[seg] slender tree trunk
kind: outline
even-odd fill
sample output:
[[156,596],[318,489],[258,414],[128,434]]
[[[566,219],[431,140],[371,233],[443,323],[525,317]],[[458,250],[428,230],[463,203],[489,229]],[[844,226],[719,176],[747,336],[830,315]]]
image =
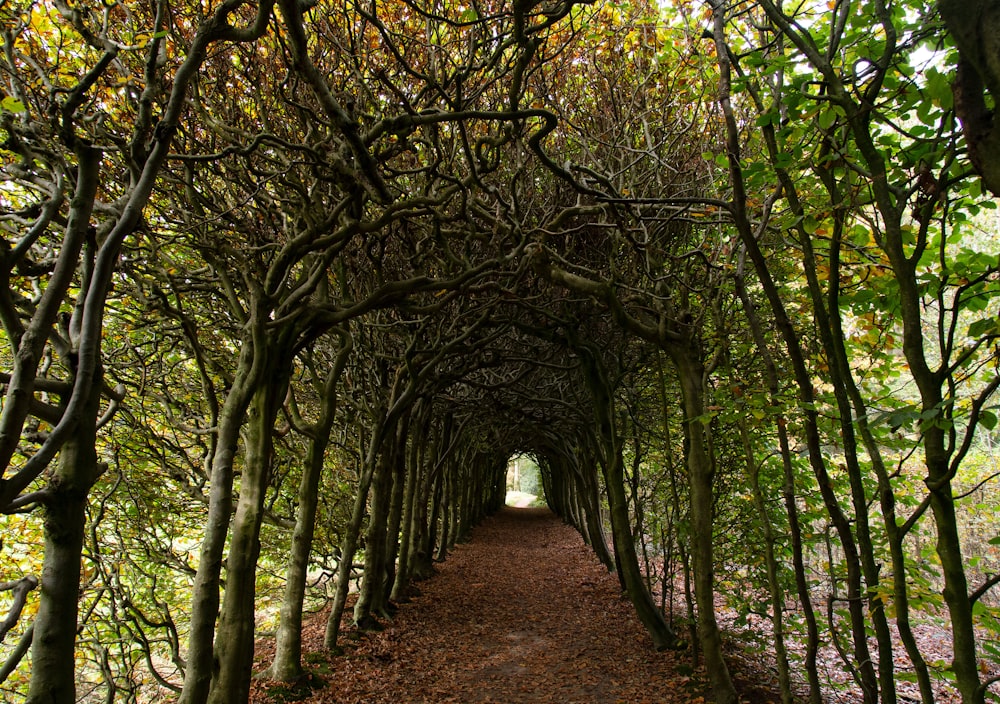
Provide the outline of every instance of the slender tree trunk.
[[384,553],[386,540],[386,522],[388,518],[390,494],[392,483],[392,455],[395,448],[388,447],[386,442],[380,452],[374,472],[370,495],[370,512],[365,537],[364,571],[353,616],[355,625],[361,630],[372,630],[380,628],[377,620],[372,616],[372,608],[382,587],[383,565],[386,558]]
[[[898,225],[887,229],[883,247],[889,258],[900,293],[900,305],[903,328],[903,350],[921,397],[922,434],[926,472],[925,483],[928,488],[937,535],[936,551],[940,560],[944,584],[943,595],[948,608],[952,632],[953,652],[952,668],[955,675],[955,684],[961,694],[963,704],[982,704],[985,700],[985,689],[981,687],[978,670],[976,637],[967,579],[952,490],[951,452],[955,442],[950,436],[954,431],[951,400],[946,400],[941,389],[947,378],[948,360],[943,360],[937,371],[931,369],[925,351],[921,297],[915,268],[917,262],[904,254],[902,229]],[[887,203],[882,210],[890,210]]]
[[599,488],[596,474],[592,471],[588,472],[586,468],[578,467],[576,473],[582,486],[577,492],[581,501],[583,514],[591,541],[592,547],[600,561],[606,566],[609,571],[615,571],[616,567],[614,559],[608,550],[607,541],[601,520]]
[[34,619],[31,652],[31,677],[26,704],[76,704],[76,644],[82,551],[86,525],[87,497],[99,473],[96,449],[96,426],[100,397],[100,384],[95,381],[89,401],[83,409],[76,432],[63,446],[53,475],[46,490],[44,530],[45,546],[38,611]]
[[851,399],[858,428],[878,480],[880,505],[891,559],[895,617],[895,621],[900,639],[914,668],[923,704],[932,704],[935,698],[929,670],[918,644],[911,624],[906,561],[903,542],[909,525],[916,519],[916,514],[902,526],[897,524],[896,500],[890,478],[881,453],[881,447],[873,435],[867,419],[868,409],[853,378],[849,376],[847,380],[847,388]]
[[624,463],[622,453],[622,442],[616,430],[613,403],[608,383],[596,351],[588,348],[578,347],[584,375],[593,398],[598,434],[603,447],[605,484],[608,495],[611,516],[612,534],[619,574],[640,621],[649,633],[657,650],[677,647],[678,641],[647,590],[639,564],[632,533],[624,476]]
[[251,396],[249,389],[254,385],[260,369],[253,365],[252,344],[245,343],[241,352],[234,383],[220,412],[215,451],[211,468],[208,516],[193,587],[186,671],[179,704],[204,704],[208,698],[214,667],[214,640],[220,600],[220,581],[223,558],[232,510],[233,488],[233,462],[236,454],[240,430]]
[[454,481],[453,476],[453,463],[449,460],[442,468],[442,475],[440,501],[440,509],[436,513],[440,513],[440,536],[437,543],[437,550],[435,554],[435,560],[439,562],[444,560],[451,545],[451,529],[452,525],[451,514],[451,507]]
[[[407,583],[427,578],[433,573],[432,549],[433,519],[430,514],[431,500],[435,494],[437,473],[432,464],[436,462],[439,450],[444,444],[444,435],[442,430],[435,430],[430,447],[422,447],[418,462],[418,474],[420,483],[415,500],[411,531],[411,543],[408,572],[406,579]],[[448,419],[443,423],[447,427]]]
[[439,525],[443,524],[441,516],[445,493],[445,468],[443,465],[437,468],[434,483],[434,490],[431,505],[426,547],[426,554],[429,567],[433,570],[433,563],[435,558],[438,543]]
[[862,689],[865,704],[874,704],[877,697],[878,684],[868,645],[861,582],[862,573],[857,546],[848,518],[842,509],[824,459],[812,380],[795,330],[753,231],[746,209],[746,193],[740,164],[740,132],[730,101],[730,65],[724,35],[724,3],[711,0],[714,11],[714,33],[721,71],[720,99],[727,125],[727,150],[734,193],[734,216],[741,240],[752,262],[775,318],[775,322],[782,337],[791,362],[803,409],[805,436],[810,461],[826,510],[836,530],[844,552],[844,560],[847,570],[848,593],[847,597],[854,651],[853,671]]
[[719,704],[735,704],[738,699],[729,671],[722,654],[722,642],[715,613],[714,568],[714,464],[707,447],[703,388],[705,371],[697,353],[677,344],[668,351],[677,368],[684,410],[688,476],[691,507],[691,538],[694,579],[694,593],[697,606],[698,634],[715,701]]
[[[410,579],[411,571],[411,558],[413,554],[413,541],[415,533],[415,519],[417,512],[416,502],[418,495],[417,487],[421,484],[420,469],[420,442],[425,441],[430,414],[421,407],[417,414],[421,418],[419,425],[423,432],[419,436],[411,438],[410,444],[405,456],[405,488],[402,498],[401,534],[399,540],[399,556],[390,594],[389,599],[397,602],[403,599]],[[422,495],[421,500],[425,501],[426,497]]]
[[302,675],[301,650],[301,636],[303,604],[319,497],[319,485],[325,462],[325,455],[337,408],[337,385],[353,347],[350,336],[345,332],[341,336],[342,344],[334,364],[324,382],[321,395],[322,407],[317,423],[312,427],[308,455],[298,490],[298,507],[287,571],[285,590],[280,611],[274,656],[268,675],[275,680],[290,682]]
[[742,240],[753,263],[783,339],[794,373],[803,414],[805,438],[810,464],[818,484],[819,491],[844,553],[848,591],[847,598],[854,652],[853,668],[863,692],[865,704],[874,704],[877,698],[878,684],[867,640],[865,612],[861,582],[862,572],[857,544],[851,529],[850,521],[841,506],[824,459],[812,381],[798,337],[767,267],[766,261],[755,239],[750,234]]
[[409,434],[409,418],[405,417],[399,425],[394,455],[393,480],[386,534],[386,562],[384,567],[383,588],[376,609],[388,614],[390,608],[389,599],[396,576],[397,562],[401,549],[401,531],[404,496],[407,473],[407,461]]
[[976,654],[977,650],[972,608],[953,497],[946,451],[936,437],[928,439],[925,432],[925,454],[928,471],[926,481],[931,493],[931,505],[937,530],[936,551],[941,562],[944,584],[943,595],[948,608],[951,623],[954,652],[952,666],[963,704],[982,704],[985,700],[985,691],[980,685]]
[[747,196],[741,164],[741,131],[731,104],[731,57],[725,38],[725,28],[727,5],[719,0],[709,0],[713,13],[713,34],[720,68],[719,101],[727,127],[727,154],[733,191],[733,215],[739,235],[753,264],[775,317],[775,321],[790,357],[804,413],[805,437],[811,465],[827,510],[844,551],[848,575],[848,605],[854,649],[854,665],[856,676],[862,688],[865,704],[874,704],[878,685],[867,642],[861,587],[861,571],[856,543],[848,520],[839,503],[823,458],[812,381],[801,350],[798,337],[785,308],[754,234],[754,230],[747,212]]
[[[799,601],[801,605],[806,625],[806,648],[804,667],[809,688],[809,704],[821,704],[822,699],[817,662],[819,643],[819,631],[805,566],[801,529],[795,492],[795,476],[786,418],[782,415],[777,415],[776,423],[783,474],[782,494],[791,542],[793,569]],[[741,265],[735,280],[737,291],[747,317],[758,352],[763,360],[770,401],[773,408],[781,408],[780,381],[773,355],[764,336],[764,332],[755,304],[747,292]]]
[[344,531],[336,579],[336,588],[333,602],[326,626],[324,641],[324,646],[329,650],[336,650],[340,629],[340,625],[350,588],[350,579],[353,563],[362,529],[373,477],[378,448],[381,443],[385,419],[385,408],[378,410],[375,426],[372,430],[366,455],[363,461],[353,508],[350,520]]
[[760,483],[760,464],[756,458],[749,430],[745,421],[739,420],[739,428],[747,469],[747,476],[751,488],[754,504],[758,514],[764,538],[764,554],[768,588],[771,602],[772,620],[772,632],[774,637],[775,655],[782,704],[792,704],[794,700],[787,652],[784,619],[785,592],[781,585],[778,561],[775,556],[775,545],[777,540]]
[[245,459],[240,481],[239,496],[231,530],[230,547],[226,564],[226,583],[216,638],[217,671],[213,677],[208,700],[209,704],[237,704],[248,701],[253,661],[255,626],[256,569],[260,551],[260,529],[262,524],[264,503],[270,479],[273,449],[274,423],[287,392],[290,364],[280,345],[266,351],[270,373],[266,376],[267,383],[258,387],[249,406]]
[[[99,363],[91,381],[91,390],[79,412],[78,427],[62,447],[56,466],[45,492],[47,501],[43,507],[45,540],[39,605],[31,631],[32,668],[27,703],[32,704],[76,704],[75,656],[82,547],[85,531],[86,499],[97,477],[96,423],[100,400],[100,382],[104,375]],[[78,161],[76,190],[70,205],[60,252],[25,329],[4,325],[13,346],[12,370],[0,410],[0,468],[9,468],[35,398],[34,386],[46,344],[67,290],[73,284],[90,224],[100,180],[101,151],[81,142],[75,153]],[[5,253],[0,274],[5,292],[10,289],[10,261]],[[17,489],[10,493],[8,481],[0,481],[0,504],[16,499]],[[82,292],[77,303],[77,317],[82,318],[85,298]],[[93,352],[99,360],[100,342]],[[58,208],[63,195],[52,201]]]

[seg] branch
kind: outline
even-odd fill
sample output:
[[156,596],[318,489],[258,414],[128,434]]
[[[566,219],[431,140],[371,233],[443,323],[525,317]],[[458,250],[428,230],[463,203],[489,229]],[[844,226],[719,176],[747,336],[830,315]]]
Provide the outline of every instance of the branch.
[[[45,291],[20,341],[15,357],[14,369],[0,416],[0,473],[8,468],[20,442],[20,437],[34,397],[34,388],[39,362],[67,290],[76,272],[80,252],[86,239],[91,214],[97,194],[101,156],[101,151],[81,146],[77,151],[78,160],[77,187],[71,203],[62,249]],[[0,481],[0,504],[6,503],[32,482],[44,468],[60,446],[53,440],[49,451],[33,462],[29,460],[10,482]]]
[[[167,156],[180,119],[187,106],[188,89],[207,57],[209,47],[218,40],[251,41],[263,34],[271,14],[273,2],[261,2],[255,22],[247,30],[236,30],[227,24],[227,18],[243,4],[242,0],[227,0],[198,29],[185,59],[176,71],[168,100],[156,129],[149,155],[136,182],[131,188],[119,217],[102,242],[94,262],[90,285],[81,293],[82,297],[78,362],[73,391],[61,420],[38,450],[13,477],[0,485],[0,505],[8,504],[42,472],[76,428],[81,414],[85,412],[95,383],[100,383],[100,358],[105,306],[122,246],[139,222]],[[80,147],[81,172],[87,157],[87,167],[93,170],[93,178],[80,178],[73,206],[80,223],[66,228],[71,234],[78,230],[82,244],[96,193],[101,152]],[[18,443],[21,423],[8,428],[5,405],[0,430],[0,468],[8,466]],[[31,393],[31,379],[18,393]],[[77,257],[74,255],[69,274],[73,274]],[[61,294],[55,302],[54,316],[62,299]],[[54,283],[49,283],[45,295],[55,288]],[[38,345],[44,344],[44,334]]]
[[308,49],[308,41],[302,19],[304,5],[297,0],[281,0],[280,4],[291,46],[296,67],[303,72],[324,110],[345,138],[360,167],[361,175],[371,189],[376,200],[383,204],[391,203],[393,199],[384,180],[378,171],[377,163],[368,150],[361,136],[359,123],[347,112],[336,98],[327,81],[310,57]]
[[975,603],[989,591],[993,587],[1000,583],[1000,573],[999,573],[989,577],[989,578],[973,592],[971,593],[969,598],[971,603]]
[[125,388],[123,384],[118,384],[110,395],[110,402],[108,407],[103,415],[97,420],[96,428],[100,429],[110,421],[120,407],[121,403],[124,399],[125,393]]
[[7,660],[0,669],[0,683],[3,683],[11,675],[30,648],[33,638],[34,623],[25,632]]
[[28,593],[37,588],[39,581],[37,577],[30,575],[13,582],[8,582],[0,585],[0,591],[13,591],[13,601],[7,616],[0,625],[0,643],[4,640],[5,636],[16,624],[20,618],[22,610],[26,603]]

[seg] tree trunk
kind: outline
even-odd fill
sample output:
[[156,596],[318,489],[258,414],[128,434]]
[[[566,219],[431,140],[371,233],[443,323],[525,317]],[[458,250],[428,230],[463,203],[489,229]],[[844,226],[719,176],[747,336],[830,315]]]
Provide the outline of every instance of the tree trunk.
[[405,455],[405,487],[402,498],[401,532],[399,540],[399,555],[389,599],[397,602],[404,598],[411,574],[411,561],[414,551],[414,539],[417,532],[415,524],[418,496],[425,502],[427,497],[418,494],[418,488],[422,483],[420,470],[421,460],[420,444],[427,441],[426,435],[430,414],[421,407],[419,415],[421,419],[420,426],[422,433],[411,439],[410,445]]
[[[806,647],[804,667],[809,688],[809,704],[821,704],[821,693],[817,662],[819,643],[819,631],[805,567],[802,535],[795,492],[795,476],[786,418],[782,415],[777,415],[775,423],[777,430],[783,473],[782,496],[788,522],[792,553],[792,560],[797,592],[806,625]],[[770,403],[774,409],[781,408],[780,391],[780,380],[774,358],[764,334],[764,330],[757,312],[757,307],[747,290],[742,269],[735,278],[737,293],[743,306],[757,350],[763,361]]]
[[616,569],[615,561],[609,552],[600,514],[600,497],[597,477],[595,471],[582,467],[576,467],[578,480],[581,485],[577,492],[582,505],[583,515],[591,541],[591,546],[600,561],[612,572]]
[[[408,569],[405,577],[406,583],[427,578],[433,573],[433,562],[431,558],[433,523],[430,513],[429,507],[436,490],[436,471],[429,466],[436,461],[438,450],[444,444],[445,433],[436,430],[429,447],[422,447],[418,459],[417,475],[419,479],[419,486],[416,491],[411,522],[410,552],[408,559]],[[443,423],[447,427],[448,419]]]
[[214,667],[214,640],[220,600],[220,580],[224,552],[232,509],[233,487],[233,463],[237,450],[240,429],[250,400],[250,387],[254,385],[259,370],[253,364],[252,344],[246,343],[242,349],[235,379],[220,413],[210,480],[208,515],[193,587],[186,671],[179,704],[204,704],[208,699]]
[[442,514],[445,492],[445,469],[443,464],[435,470],[433,497],[431,501],[430,516],[427,525],[426,548],[426,562],[429,568],[429,572],[433,572],[433,564],[436,553],[438,541],[439,525],[443,525]]
[[[866,586],[868,609],[876,639],[878,655],[878,669],[881,704],[896,704],[895,665],[893,654],[893,640],[885,609],[885,602],[880,596],[880,565],[877,561],[871,536],[868,493],[865,488],[863,475],[872,471],[877,463],[873,457],[869,456],[869,467],[863,471],[859,456],[854,414],[848,388],[853,386],[853,372],[844,343],[844,333],[840,310],[840,250],[843,225],[837,222],[830,245],[827,304],[826,311],[819,296],[819,282],[816,273],[811,241],[803,247],[810,287],[814,294],[819,334],[831,363],[830,376],[838,408],[842,441],[850,483],[861,564]],[[830,183],[831,202],[843,202],[845,197]],[[877,471],[880,483],[888,480]]]
[[952,667],[963,704],[982,704],[985,700],[985,689],[981,688],[977,664],[977,650],[972,608],[955,510],[950,461],[954,441],[949,437],[954,431],[953,400],[946,400],[942,388],[946,380],[948,360],[942,360],[939,371],[932,370],[926,356],[923,329],[922,302],[915,261],[907,257],[904,251],[902,230],[897,224],[886,230],[883,248],[889,258],[900,293],[900,305],[903,328],[903,351],[921,398],[921,426],[926,472],[925,483],[928,487],[937,536],[936,549],[941,565],[944,582],[943,595],[948,608],[952,631],[953,653]]
[[401,548],[401,531],[408,463],[408,445],[410,441],[410,414],[406,413],[398,426],[394,451],[392,471],[393,481],[387,525],[386,544],[386,555],[390,557],[387,562],[384,590],[384,596],[378,608],[386,607],[395,578],[397,562]]
[[370,512],[365,540],[364,573],[358,597],[354,610],[354,623],[360,630],[370,630],[380,627],[372,612],[378,607],[379,595],[384,590],[385,565],[389,557],[385,552],[387,544],[387,531],[393,482],[394,458],[397,449],[392,441],[386,440],[382,445],[374,472],[371,490]]
[[585,378],[592,395],[599,438],[603,448],[603,463],[605,483],[610,507],[613,540],[620,578],[641,622],[649,633],[657,651],[678,646],[678,639],[666,622],[647,589],[639,564],[632,533],[624,477],[623,444],[616,430],[613,403],[608,383],[596,351],[589,348],[578,347]]
[[454,483],[452,462],[449,460],[442,468],[441,488],[439,509],[435,513],[440,514],[440,536],[438,540],[434,559],[439,562],[443,561],[451,545],[452,512],[451,507],[453,488]]
[[287,571],[286,585],[281,607],[273,661],[268,673],[275,680],[291,682],[303,674],[301,659],[301,635],[303,603],[319,496],[319,484],[325,462],[325,455],[337,408],[337,384],[353,348],[350,336],[345,332],[342,336],[342,346],[322,388],[321,398],[323,402],[320,416],[312,429],[308,455],[298,490],[298,507]]
[[385,540],[385,558],[383,566],[382,585],[372,609],[386,616],[391,616],[393,607],[390,603],[390,596],[396,579],[397,562],[401,548],[401,538],[400,533],[402,521],[403,504],[407,474],[407,448],[409,421],[408,413],[398,426],[392,471],[393,477],[392,491],[389,500],[389,512],[387,520]]
[[682,345],[674,345],[667,351],[676,365],[682,395],[691,513],[691,556],[693,561],[694,593],[697,608],[698,634],[715,701],[719,704],[735,704],[738,698],[722,653],[722,644],[715,612],[714,569],[714,463],[707,448],[703,385],[705,381],[705,370],[697,352]]
[[269,374],[264,377],[267,382],[256,389],[249,407],[246,447],[237,505],[231,530],[230,547],[226,563],[226,584],[216,636],[216,657],[218,669],[213,679],[208,700],[209,704],[237,704],[248,701],[253,661],[255,626],[256,567],[260,551],[260,530],[263,518],[264,503],[270,479],[275,421],[287,391],[291,362],[280,346],[267,350]]
[[741,239],[758,275],[762,288],[769,303],[793,369],[799,400],[803,410],[804,431],[809,461],[827,512],[843,550],[847,574],[848,593],[847,597],[857,679],[861,685],[865,704],[873,704],[877,698],[878,683],[868,645],[861,579],[862,573],[858,549],[849,520],[841,506],[828,471],[823,453],[812,380],[799,342],[799,338],[768,269],[764,254],[750,232]]
[[1000,195],[1000,124],[990,104],[1000,101],[1000,46],[995,38],[1000,30],[1000,8],[994,0],[938,0],[937,7],[961,55],[961,60],[955,75],[953,86],[955,113],[961,121],[968,148],[969,160],[982,178],[984,186],[995,195]]
[[774,637],[775,655],[782,704],[793,704],[794,699],[787,652],[784,619],[784,611],[786,594],[781,584],[779,565],[775,555],[775,545],[777,540],[760,483],[760,469],[761,463],[757,460],[747,422],[741,418],[738,422],[747,470],[747,477],[751,490],[755,509],[758,513],[764,540],[764,557],[772,616],[772,632]]
[[363,524],[373,477],[373,466],[376,460],[375,454],[380,443],[385,420],[384,409],[379,409],[375,425],[372,430],[368,449],[363,462],[350,521],[345,528],[336,578],[336,589],[330,615],[327,621],[324,639],[324,647],[330,650],[336,649],[340,630],[340,625],[350,587],[350,576],[357,547]]
[[85,532],[87,497],[99,473],[96,450],[96,426],[100,397],[100,384],[95,381],[88,402],[83,409],[75,432],[62,448],[55,471],[46,490],[44,530],[45,548],[38,610],[34,620],[31,650],[31,677],[26,704],[76,704],[75,650],[80,590],[81,560]]

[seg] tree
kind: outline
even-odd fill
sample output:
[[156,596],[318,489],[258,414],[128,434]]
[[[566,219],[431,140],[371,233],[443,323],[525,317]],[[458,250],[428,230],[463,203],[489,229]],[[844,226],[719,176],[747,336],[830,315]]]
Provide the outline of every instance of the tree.
[[[16,202],[6,209],[8,231],[3,320],[12,365],[0,427],[0,463],[5,469],[2,503],[6,511],[39,504],[46,510],[46,543],[40,606],[33,630],[32,681],[28,701],[75,701],[74,653],[84,510],[89,491],[101,471],[96,452],[96,431],[106,410],[100,407],[105,393],[101,360],[101,336],[106,302],[123,246],[138,226],[183,115],[187,91],[212,44],[256,41],[270,14],[266,4],[242,27],[233,26],[237,5],[224,2],[211,16],[194,19],[186,36],[168,22],[165,5],[125,17],[118,7],[96,17],[65,5],[9,7],[3,11],[12,21],[5,32],[6,85],[3,118],[7,175],[16,185]],[[35,402],[41,363],[58,355],[63,376],[58,408],[41,414],[52,427],[35,447],[18,447]],[[143,90],[131,93],[132,108],[116,111],[111,121],[102,117],[106,100],[115,105],[114,74],[142,76]],[[27,266],[44,291],[36,302],[24,298],[12,273]],[[45,488],[28,491],[58,454],[57,469]],[[191,42],[170,61],[165,55],[168,41]],[[102,170],[102,158],[111,151],[123,157]],[[60,329],[58,323],[63,305],[73,311]],[[75,193],[64,210],[65,197],[70,187]],[[53,267],[45,260],[58,250]],[[62,34],[67,42],[48,42]],[[128,38],[146,36],[138,45]],[[112,393],[112,406],[121,399]]]
[[[775,180],[775,197],[762,212],[770,220],[776,202],[787,205],[787,227],[796,236],[826,364],[824,379],[832,385],[845,455],[856,538],[834,493],[825,500],[843,545],[856,563],[847,598],[867,593],[879,644],[879,678],[870,667],[863,612],[852,613],[854,663],[867,700],[895,701],[895,674],[887,662],[892,647],[880,597],[881,581],[868,512],[871,497],[857,448],[859,436],[878,481],[877,493],[893,566],[894,593],[903,641],[915,665],[925,701],[931,698],[929,677],[909,629],[903,539],[928,507],[933,511],[944,589],[956,643],[953,667],[964,701],[979,701],[985,689],[975,671],[976,645],[955,510],[959,498],[951,487],[986,398],[995,394],[995,379],[985,376],[966,386],[953,375],[969,363],[975,368],[991,355],[977,356],[989,340],[978,336],[990,325],[973,323],[971,345],[963,349],[979,361],[964,356],[954,337],[959,320],[978,311],[978,302],[968,309],[963,286],[948,272],[971,257],[985,266],[979,275],[991,276],[985,259],[946,247],[947,233],[966,217],[956,191],[965,178],[955,163],[957,132],[945,109],[950,103],[933,68],[925,85],[912,80],[909,62],[923,35],[911,24],[917,17],[877,3],[873,11],[879,30],[874,40],[846,2],[838,7],[828,35],[802,21],[817,9],[802,7],[798,17],[769,2],[758,3],[771,28],[759,45],[745,49],[746,74],[736,50],[724,40],[725,8],[716,3],[716,43],[722,75],[720,96],[726,110],[730,137],[727,159],[734,191],[734,215],[762,282],[771,276],[749,215],[746,184],[763,185],[759,170],[752,175],[741,141],[738,111],[730,93],[734,73],[754,110]],[[861,276],[866,287],[889,282],[893,304],[883,311],[897,321],[908,371],[919,394],[920,431],[928,491],[924,502],[905,519],[896,516],[898,475],[887,472],[883,456],[888,444],[871,423],[873,403],[864,397],[863,357],[844,343],[848,317],[874,302],[866,290],[856,290]],[[766,289],[793,359],[802,400],[814,405],[813,385],[779,291],[770,283]],[[858,82],[854,65],[842,64],[842,56],[860,56],[869,68]],[[882,327],[882,353],[892,356],[892,322]],[[968,422],[952,415],[960,393],[971,409]],[[814,80],[819,91],[805,95],[784,86]],[[905,120],[916,100],[923,100],[918,124],[910,127]],[[785,115],[814,116],[814,122],[785,121]],[[969,282],[978,295],[987,295],[975,274]],[[825,486],[820,461],[813,460],[821,490]],[[926,336],[936,329],[935,352],[930,354]],[[821,448],[814,443],[811,457],[820,458]],[[787,51],[806,64],[786,61]]]
[[995,105],[1000,95],[1000,47],[996,43],[995,37],[1000,24],[1000,7],[989,0],[975,0],[971,2],[958,2],[954,0],[940,0],[936,5],[941,17],[959,51],[959,57],[953,82],[955,113],[962,122],[963,131],[969,149],[968,156],[973,166],[982,178],[984,186],[995,195],[1000,195],[1000,177],[995,170],[996,156],[1000,151],[1000,134],[989,103]]

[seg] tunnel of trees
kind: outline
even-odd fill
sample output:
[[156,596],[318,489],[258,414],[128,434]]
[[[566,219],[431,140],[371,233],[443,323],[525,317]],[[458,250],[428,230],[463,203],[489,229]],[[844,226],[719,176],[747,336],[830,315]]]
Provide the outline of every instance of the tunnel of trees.
[[[526,453],[538,462],[545,499],[618,577],[656,649],[690,648],[706,663],[717,703],[737,701],[725,662],[717,603],[760,622],[788,703],[794,678],[821,702],[817,648],[832,643],[868,703],[898,701],[897,683],[914,680],[926,704],[946,678],[966,704],[995,699],[1000,633],[997,430],[1000,284],[995,208],[1000,152],[992,105],[1000,90],[1000,5],[993,0],[748,1],[404,0],[9,1],[1,5],[0,321],[3,330],[0,447],[1,686],[8,701],[53,704],[174,698],[183,704],[240,703],[249,696],[257,618],[277,631],[271,678],[293,679],[303,671],[300,631],[305,611],[331,606],[325,645],[334,651],[350,585],[359,588],[353,621],[375,628],[471,527],[503,504],[508,457]],[[954,648],[950,661],[928,660],[914,629],[926,618],[945,622]]]

